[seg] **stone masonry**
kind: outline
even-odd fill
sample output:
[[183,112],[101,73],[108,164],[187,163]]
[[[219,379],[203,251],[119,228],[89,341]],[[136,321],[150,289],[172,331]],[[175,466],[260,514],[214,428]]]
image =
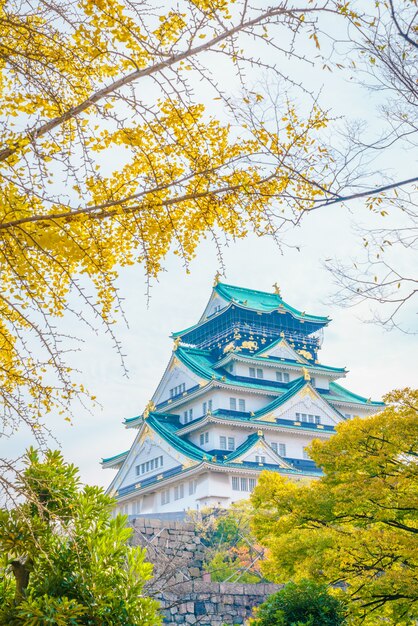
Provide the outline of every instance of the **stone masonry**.
[[179,521],[159,520],[139,517],[130,521],[134,529],[133,544],[146,547],[148,560],[154,564],[154,577],[147,589],[148,593],[160,601],[165,618],[164,625],[169,626],[196,624],[200,626],[223,626],[223,624],[243,624],[252,614],[252,609],[261,603],[270,595],[279,589],[278,585],[264,584],[217,583],[210,581],[209,575],[203,572],[205,548],[193,524]]

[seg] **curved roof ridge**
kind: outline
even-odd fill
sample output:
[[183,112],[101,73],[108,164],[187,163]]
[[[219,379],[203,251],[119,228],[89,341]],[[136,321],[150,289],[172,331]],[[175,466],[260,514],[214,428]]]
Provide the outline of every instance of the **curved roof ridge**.
[[[328,323],[331,319],[326,316],[318,316],[310,314],[306,314],[285,302],[281,296],[277,293],[272,293],[264,291],[246,288],[219,282],[214,289],[220,296],[227,300],[234,301],[233,293],[230,292],[238,291],[239,293],[247,296],[247,302],[250,295],[255,294],[256,296],[252,303],[256,306],[251,306],[251,302],[243,305],[247,308],[252,308],[272,311],[282,306],[287,311],[297,317],[300,317],[310,321],[322,323]],[[264,299],[272,302],[261,302]],[[246,301],[244,300],[237,304],[242,304]]]
[[151,412],[144,422],[150,426],[150,427],[168,443],[174,447],[178,451],[185,455],[185,456],[194,460],[203,461],[205,456],[210,456],[206,454],[200,448],[191,442],[183,440],[173,432],[165,428],[162,422],[157,418],[155,414]]
[[302,389],[308,382],[302,376],[294,380],[290,385],[290,388],[283,394],[279,397],[275,399],[263,408],[255,412],[253,418],[260,417],[273,410],[285,402],[292,397]]
[[376,406],[380,406],[384,407],[385,403],[381,401],[373,401],[353,392],[338,384],[334,382],[330,382],[330,392],[334,389],[338,392],[339,390],[343,394],[359,402]]

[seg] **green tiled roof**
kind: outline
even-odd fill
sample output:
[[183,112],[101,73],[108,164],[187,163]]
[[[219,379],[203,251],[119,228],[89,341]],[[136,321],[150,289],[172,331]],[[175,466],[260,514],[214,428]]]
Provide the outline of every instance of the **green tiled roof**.
[[181,438],[175,434],[176,428],[173,427],[173,422],[164,418],[159,418],[159,414],[151,412],[146,420],[146,424],[159,435],[177,451],[182,453],[189,458],[195,460],[204,460],[207,454],[194,444]]
[[[318,364],[307,361],[308,362],[299,362],[295,360],[285,359],[273,356],[266,357],[258,356],[259,353],[267,350],[270,346],[264,348],[254,355],[249,355],[241,353],[236,354],[238,360],[245,360],[249,362],[258,361],[268,364],[267,363],[284,366],[288,365],[303,368],[320,370],[326,372],[339,373],[343,374],[347,373],[346,367],[341,368]],[[223,361],[224,357],[219,361]]]
[[331,401],[340,401],[374,406],[381,407],[385,407],[385,403],[380,401],[373,401],[352,392],[337,383],[331,382],[329,386],[329,393],[324,396]]
[[280,295],[272,293],[249,289],[223,283],[218,283],[214,288],[218,295],[227,301],[234,302],[246,308],[268,313],[278,309],[280,307],[294,316],[299,319],[303,319],[312,322],[316,322],[322,324],[326,324],[331,320],[327,317],[310,315],[304,313],[284,302]]
[[273,471],[279,473],[302,476],[320,476],[323,472],[318,468],[316,471],[312,470],[301,469],[295,468],[288,468],[277,465],[269,464],[265,464],[260,467],[255,467],[255,463],[243,461],[245,462],[229,462],[231,463],[225,462],[225,466],[238,469],[249,469],[261,472],[262,471]]
[[179,346],[176,351],[176,355],[183,364],[200,377],[206,380],[215,380],[239,387],[250,388],[255,388],[265,390],[269,392],[280,393],[273,380],[270,385],[268,380],[254,379],[254,381],[246,381],[238,380],[226,370],[222,374],[213,367],[216,365],[216,359],[212,357],[210,352],[194,348]]
[[289,389],[285,392],[279,397],[275,399],[264,407],[264,408],[259,410],[254,413],[254,418],[261,417],[267,413],[268,413],[280,406],[290,399],[302,389],[307,383],[303,377],[301,377],[289,384]]
[[115,455],[111,457],[106,458],[102,458],[102,464],[104,464],[119,460],[124,460],[124,457],[128,456],[129,450],[128,450],[121,453]]

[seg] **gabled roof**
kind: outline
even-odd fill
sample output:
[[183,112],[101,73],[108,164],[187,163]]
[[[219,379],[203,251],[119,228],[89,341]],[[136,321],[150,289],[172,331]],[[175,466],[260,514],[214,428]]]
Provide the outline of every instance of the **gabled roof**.
[[216,369],[223,367],[232,360],[243,361],[250,363],[259,363],[267,366],[276,367],[281,367],[286,366],[299,368],[300,369],[306,367],[310,371],[314,370],[320,372],[344,375],[348,372],[345,367],[334,367],[306,361],[301,357],[300,361],[287,359],[281,357],[271,356],[261,356],[261,351],[252,355],[241,353],[231,352],[224,356],[212,366]]
[[199,461],[207,459],[207,454],[194,444],[193,443],[183,439],[175,434],[179,426],[177,420],[168,419],[164,416],[161,420],[158,413],[151,412],[146,420],[147,425],[160,436],[176,450],[191,459]]
[[179,346],[175,353],[181,362],[185,364],[189,369],[200,377],[209,381],[212,380],[239,387],[244,387],[248,389],[257,389],[264,390],[269,393],[280,393],[280,383],[263,379],[251,379],[245,380],[241,377],[237,377],[233,375],[225,370],[221,373],[215,369],[216,360],[209,351],[191,347]]
[[259,431],[248,436],[246,440],[234,451],[229,453],[224,463],[230,463],[238,459],[250,451],[261,443],[268,453],[271,456],[276,459],[279,466],[289,469],[295,469],[277,454],[265,441],[264,434]]
[[230,462],[238,458],[249,451],[260,441],[264,440],[264,435],[258,432],[250,435],[247,438],[236,450],[228,454],[227,459]]
[[385,403],[381,401],[373,401],[350,391],[344,387],[336,383],[332,382],[329,385],[329,392],[324,390],[323,394],[325,398],[331,402],[345,402],[353,404],[360,404],[369,406],[382,408],[385,407]]
[[254,412],[254,419],[261,417],[277,408],[289,400],[294,396],[304,387],[309,383],[302,377],[301,377],[290,383],[287,391],[277,398],[258,411]]
[[[309,361],[300,354],[295,351],[289,344],[284,337],[280,337],[274,341],[267,346],[264,346],[259,350],[254,355],[264,358],[271,358],[268,353],[276,348],[283,348],[284,353],[291,356],[286,357],[290,360],[296,361],[305,364],[307,364]],[[276,357],[277,358],[283,358],[281,357]]]
[[293,318],[301,323],[311,323],[314,327],[311,332],[326,325],[331,321],[329,317],[310,315],[291,306],[284,301],[278,293],[271,293],[248,289],[222,283],[218,283],[213,289],[211,300],[214,294],[218,294],[228,304],[217,312],[213,314],[208,318],[201,318],[199,322],[180,331],[171,333],[173,338],[181,337],[202,326],[208,322],[222,316],[231,308],[236,307],[247,310],[260,314],[264,313],[269,314],[274,312],[287,313]]
[[218,283],[213,290],[220,295],[224,300],[238,304],[243,307],[257,311],[269,313],[280,308],[291,314],[296,318],[318,323],[323,324],[328,324],[330,320],[328,317],[311,315],[302,312],[286,303],[278,293],[272,293],[255,290],[222,283]]
[[120,467],[128,456],[129,450],[123,452],[110,457],[104,458],[102,460],[102,464],[103,468]]

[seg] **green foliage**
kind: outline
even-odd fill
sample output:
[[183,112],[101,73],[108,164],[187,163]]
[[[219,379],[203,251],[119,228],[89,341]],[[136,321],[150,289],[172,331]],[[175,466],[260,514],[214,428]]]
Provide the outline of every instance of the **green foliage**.
[[42,461],[36,451],[30,449],[25,458],[26,467],[16,487],[23,497],[22,503],[11,510],[0,510],[0,547],[2,551],[0,597],[0,625],[55,626],[85,625],[90,626],[155,626],[161,623],[156,602],[143,596],[144,583],[151,578],[152,566],[145,561],[145,550],[128,546],[132,530],[126,527],[126,516],[111,517],[113,500],[104,494],[101,488],[89,486],[81,488],[77,469],[64,461],[59,452],[48,451]]
[[215,582],[230,582],[253,583],[261,582],[263,577],[260,571],[260,560],[265,550],[256,542],[250,528],[251,510],[248,500],[233,504],[229,509],[207,509],[191,516],[198,530],[204,544],[208,547],[205,570],[211,574],[211,580]]
[[325,473],[319,480],[308,483],[290,481],[274,473],[262,473],[252,497],[254,508],[253,528],[258,540],[269,549],[262,571],[274,582],[307,579],[329,583],[344,582],[350,601],[349,610],[354,624],[411,626],[418,618],[418,390],[405,389],[393,392],[385,397],[388,406],[380,413],[367,418],[356,418],[340,424],[335,435],[328,441],[313,440],[309,454]]
[[256,583],[260,582],[260,575],[251,571],[245,571],[245,568],[242,563],[238,560],[236,556],[220,551],[215,553],[212,559],[206,564],[206,571],[210,572],[212,582],[222,582],[226,581],[230,582],[247,583]]
[[257,626],[343,626],[346,622],[344,605],[342,601],[331,595],[325,585],[305,580],[298,584],[292,582],[287,584],[283,589],[269,597],[266,601],[256,609],[256,619],[251,622]]

